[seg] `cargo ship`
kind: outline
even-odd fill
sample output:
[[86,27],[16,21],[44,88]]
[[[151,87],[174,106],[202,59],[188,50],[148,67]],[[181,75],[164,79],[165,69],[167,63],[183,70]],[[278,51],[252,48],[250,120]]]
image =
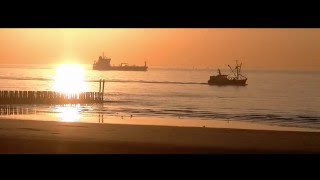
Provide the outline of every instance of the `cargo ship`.
[[144,66],[141,66],[129,65],[126,63],[122,63],[118,66],[112,66],[110,62],[111,62],[111,58],[107,57],[104,56],[104,52],[103,55],[99,57],[98,61],[94,61],[93,68],[93,70],[106,71],[141,71],[147,71],[148,67],[146,63],[146,60]]
[[230,73],[234,75],[232,76],[226,74],[222,74],[219,68],[218,71],[218,75],[214,76],[210,76],[210,80],[209,78],[208,83],[210,85],[215,85],[222,86],[226,85],[241,86],[245,86],[248,78],[241,74],[241,72],[242,62],[239,66],[237,60],[236,62],[236,66],[233,70],[229,64],[228,67],[229,67],[231,72]]

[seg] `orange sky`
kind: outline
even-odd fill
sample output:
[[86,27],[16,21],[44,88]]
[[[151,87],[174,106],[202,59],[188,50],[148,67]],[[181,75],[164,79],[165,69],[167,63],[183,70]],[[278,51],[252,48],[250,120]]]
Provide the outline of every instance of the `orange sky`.
[[245,68],[249,69],[286,70],[320,70],[320,29],[153,29],[148,29],[0,29],[0,64],[35,64],[80,63],[91,64],[103,52],[112,58],[111,64],[119,64],[122,62],[126,62],[130,64],[143,65],[146,59],[149,66],[174,67],[192,68],[223,67],[227,64],[233,64],[236,59],[240,60]]

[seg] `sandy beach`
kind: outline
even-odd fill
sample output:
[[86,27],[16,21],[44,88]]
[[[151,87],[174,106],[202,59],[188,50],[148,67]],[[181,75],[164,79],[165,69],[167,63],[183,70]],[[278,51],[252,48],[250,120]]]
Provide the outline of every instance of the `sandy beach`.
[[115,153],[136,154],[144,153],[148,154],[205,153],[320,153],[320,132],[285,131],[275,130],[264,130],[221,128],[195,127],[187,127],[139,125],[86,123],[21,120],[5,119],[0,119],[0,154],[17,153],[32,154],[36,153],[47,154],[54,154],[58,153],[67,154],[96,154]]

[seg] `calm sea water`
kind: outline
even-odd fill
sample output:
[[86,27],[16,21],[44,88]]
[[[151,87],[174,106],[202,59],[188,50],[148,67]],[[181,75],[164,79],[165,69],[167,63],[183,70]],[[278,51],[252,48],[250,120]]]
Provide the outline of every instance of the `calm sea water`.
[[[194,70],[150,68],[147,72],[100,71],[91,71],[91,65],[85,65],[85,79],[89,81],[101,79],[106,79],[105,96],[109,102],[102,105],[84,105],[70,106],[40,105],[16,105],[12,106],[0,105],[1,115],[7,117],[8,112],[13,116],[26,117],[44,115],[51,116],[64,113],[70,118],[80,119],[87,117],[91,118],[101,116],[135,116],[148,117],[153,116],[163,118],[169,117],[173,118],[194,119],[243,121],[280,126],[285,126],[315,128],[320,128],[320,72],[287,72],[245,71],[248,78],[248,85],[244,87],[236,87],[228,86],[224,87],[210,86],[206,84],[210,75],[215,74],[216,70]],[[56,69],[56,65],[0,65],[0,90],[52,90]],[[87,82],[90,91],[98,91],[99,83]],[[68,71],[64,75],[68,77]]]

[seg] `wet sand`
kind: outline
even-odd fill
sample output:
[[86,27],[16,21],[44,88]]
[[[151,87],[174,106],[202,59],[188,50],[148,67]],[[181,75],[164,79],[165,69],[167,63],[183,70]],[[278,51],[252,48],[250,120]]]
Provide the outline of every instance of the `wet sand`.
[[43,121],[0,119],[0,153],[2,153],[53,154],[59,153],[66,154],[100,154],[119,153],[132,154],[141,153],[148,154],[204,153],[320,153],[320,132],[279,131],[269,130],[234,129],[226,128],[188,127],[138,125],[116,124],[74,123]]

